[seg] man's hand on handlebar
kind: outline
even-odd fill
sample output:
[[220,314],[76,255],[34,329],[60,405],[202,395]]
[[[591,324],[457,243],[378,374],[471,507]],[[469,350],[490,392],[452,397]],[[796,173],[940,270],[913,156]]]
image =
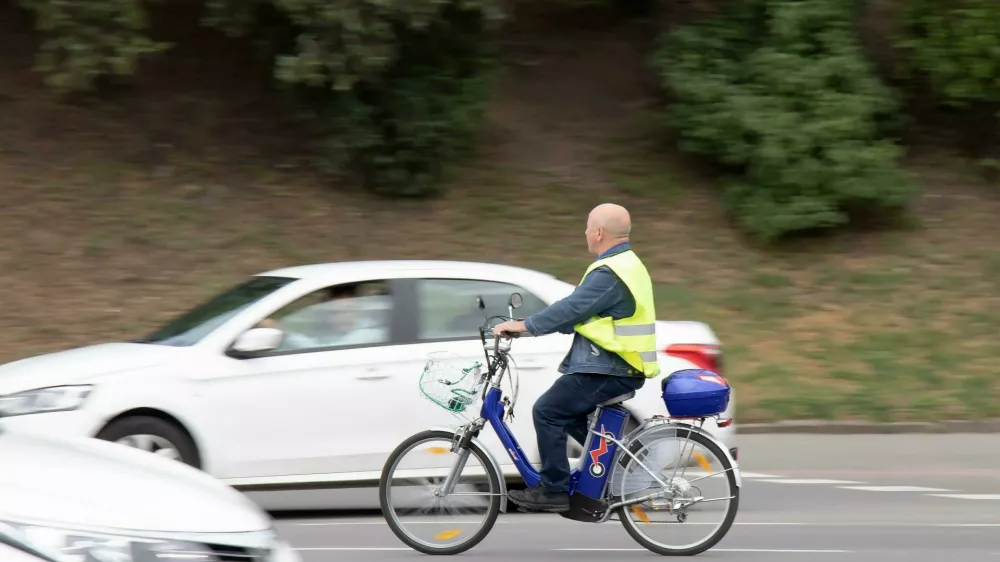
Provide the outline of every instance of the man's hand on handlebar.
[[495,337],[503,337],[510,339],[528,331],[523,321],[505,321],[493,326],[492,330]]

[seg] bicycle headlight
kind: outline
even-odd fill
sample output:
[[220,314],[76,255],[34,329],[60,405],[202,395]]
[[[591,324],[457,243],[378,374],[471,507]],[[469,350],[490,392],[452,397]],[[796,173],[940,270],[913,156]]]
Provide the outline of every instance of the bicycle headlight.
[[155,539],[122,535],[96,533],[34,524],[25,524],[9,522],[0,522],[0,526],[12,529],[11,534],[26,544],[51,557],[58,562],[219,562],[217,556],[206,546],[196,543],[164,539]]
[[92,385],[69,385],[44,388],[31,390],[0,397],[0,418],[29,414],[74,410],[80,407],[92,390]]

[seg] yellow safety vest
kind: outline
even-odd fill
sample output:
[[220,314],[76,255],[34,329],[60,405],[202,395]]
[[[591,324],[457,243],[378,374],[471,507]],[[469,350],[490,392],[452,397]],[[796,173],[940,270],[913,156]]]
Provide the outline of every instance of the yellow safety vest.
[[574,326],[574,330],[607,351],[617,354],[647,378],[653,378],[661,373],[657,357],[655,330],[655,310],[652,281],[644,265],[632,250],[594,261],[581,278],[581,285],[588,274],[598,267],[607,266],[625,283],[634,298],[636,307],[633,316],[614,321],[611,317],[595,316],[586,321]]

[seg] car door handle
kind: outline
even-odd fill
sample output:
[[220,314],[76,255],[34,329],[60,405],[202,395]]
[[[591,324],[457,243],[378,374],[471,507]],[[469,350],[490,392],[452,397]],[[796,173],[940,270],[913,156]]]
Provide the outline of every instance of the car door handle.
[[355,378],[358,380],[378,380],[385,379],[390,377],[390,375],[381,372],[375,371],[370,371],[365,374],[359,375]]

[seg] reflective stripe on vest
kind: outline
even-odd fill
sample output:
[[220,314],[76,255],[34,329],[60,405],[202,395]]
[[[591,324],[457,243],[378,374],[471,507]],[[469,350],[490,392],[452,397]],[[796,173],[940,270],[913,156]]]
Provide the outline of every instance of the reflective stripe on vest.
[[573,327],[576,331],[602,348],[620,356],[636,370],[648,378],[656,377],[660,372],[656,349],[655,326],[655,306],[651,279],[646,269],[632,249],[627,251],[593,262],[584,274],[580,284],[592,270],[602,266],[607,266],[625,283],[634,298],[636,305],[635,313],[629,317],[617,320],[607,317],[594,317]]

